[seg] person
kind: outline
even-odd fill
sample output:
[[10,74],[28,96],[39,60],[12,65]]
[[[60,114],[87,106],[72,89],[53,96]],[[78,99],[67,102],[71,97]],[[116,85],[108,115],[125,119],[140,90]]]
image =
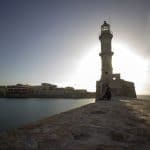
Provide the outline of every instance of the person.
[[107,100],[111,100],[111,90],[109,86],[107,84],[105,92],[103,96],[104,101],[106,99]]

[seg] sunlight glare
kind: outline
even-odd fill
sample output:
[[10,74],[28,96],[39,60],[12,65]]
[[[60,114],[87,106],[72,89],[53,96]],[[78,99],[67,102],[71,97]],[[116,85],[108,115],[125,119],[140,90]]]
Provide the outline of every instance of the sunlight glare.
[[87,89],[91,91],[94,91],[95,89],[96,80],[99,80],[100,78],[100,69],[101,71],[100,66],[101,66],[100,63],[99,52],[100,52],[98,48],[98,45],[96,48],[96,46],[92,48],[91,48],[88,50],[86,55],[81,58],[81,60],[79,60],[79,63],[75,73],[73,77],[74,83],[76,84],[74,84],[76,88],[82,88]]
[[133,48],[130,47],[126,44],[125,44],[118,42],[113,44],[114,54],[112,61],[113,63],[113,72],[115,73],[119,73],[121,74],[121,78],[135,83],[135,85],[137,93],[141,93],[144,89],[144,86],[147,79],[147,73],[146,71],[148,67],[148,62],[142,58],[138,55],[134,53],[133,52]]
[[[118,42],[119,43],[114,43],[113,46],[112,50],[114,53],[113,58],[112,56],[113,73],[120,73],[122,79],[136,83],[135,84],[136,92],[141,95],[144,91],[144,87],[147,80],[147,74],[148,62],[133,52],[133,49],[125,44]],[[70,80],[72,84],[73,87],[82,89],[86,89],[90,91],[95,91],[96,87],[96,81],[100,79],[101,75],[101,58],[99,57],[100,49],[98,45],[97,46],[89,48],[89,50],[87,50],[87,54],[84,55],[78,62],[77,67]]]

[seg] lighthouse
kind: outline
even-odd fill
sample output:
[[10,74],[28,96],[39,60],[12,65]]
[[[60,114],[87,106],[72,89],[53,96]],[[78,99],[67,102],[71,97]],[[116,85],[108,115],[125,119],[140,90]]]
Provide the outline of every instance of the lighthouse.
[[101,73],[100,80],[96,82],[96,100],[103,100],[103,96],[105,93],[107,88],[109,87],[111,91],[112,96],[115,97],[123,97],[136,98],[136,94],[135,90],[134,83],[127,81],[124,80],[120,78],[120,74],[118,73],[113,73],[112,61],[112,57],[114,53],[112,51],[112,46],[111,46],[113,35],[111,31],[110,26],[105,20],[104,22],[101,26],[101,32],[99,36],[100,44],[101,42],[101,51],[99,54],[99,55],[101,59]]
[[102,74],[101,79],[103,79],[104,80],[109,78],[109,76],[111,76],[113,72],[112,65],[112,56],[113,54],[111,45],[111,41],[113,36],[110,30],[110,25],[106,23],[108,22],[104,21],[104,23],[101,27],[101,36],[100,34],[99,39],[101,43],[101,52],[100,54],[102,62]]

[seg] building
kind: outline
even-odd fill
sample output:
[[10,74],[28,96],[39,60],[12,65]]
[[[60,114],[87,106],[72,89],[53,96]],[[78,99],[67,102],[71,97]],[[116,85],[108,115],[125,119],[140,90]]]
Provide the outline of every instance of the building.
[[0,97],[5,97],[6,95],[6,86],[0,86]]
[[15,85],[10,85],[6,87],[6,97],[28,97],[30,95],[31,87],[29,85],[17,84]]
[[31,92],[30,93],[31,97],[49,97],[53,94],[53,90],[54,92],[57,88],[57,86],[52,84],[46,83],[41,83],[41,85],[39,85],[31,86]]
[[4,86],[0,86],[0,97],[15,98],[91,98],[95,97],[95,93],[89,92],[83,89],[75,89],[72,87],[67,87],[63,88],[61,87],[57,87],[57,85],[55,85],[47,83],[43,83],[40,85],[26,85],[20,84]]
[[96,100],[102,100],[108,86],[111,92],[112,96],[117,97],[125,97],[136,98],[136,94],[135,90],[134,83],[127,81],[124,80],[120,78],[120,74],[115,74],[113,73],[112,62],[112,57],[114,53],[112,52],[111,41],[113,37],[113,35],[110,29],[110,26],[105,20],[104,23],[101,27],[101,33],[99,37],[99,39],[101,43],[101,50],[100,57],[101,55],[102,68],[101,72],[102,72],[100,80],[96,82]]

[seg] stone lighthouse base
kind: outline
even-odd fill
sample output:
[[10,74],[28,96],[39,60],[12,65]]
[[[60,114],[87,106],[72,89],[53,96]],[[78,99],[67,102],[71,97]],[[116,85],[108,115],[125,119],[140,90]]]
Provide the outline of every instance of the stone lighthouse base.
[[136,98],[136,94],[134,84],[133,82],[129,82],[122,79],[117,79],[115,80],[111,79],[113,80],[108,80],[110,81],[106,83],[105,81],[101,80],[96,82],[96,100],[104,100],[102,99],[107,85],[109,85],[111,92],[112,97],[121,97]]

